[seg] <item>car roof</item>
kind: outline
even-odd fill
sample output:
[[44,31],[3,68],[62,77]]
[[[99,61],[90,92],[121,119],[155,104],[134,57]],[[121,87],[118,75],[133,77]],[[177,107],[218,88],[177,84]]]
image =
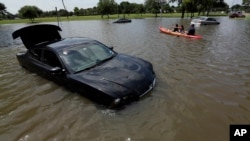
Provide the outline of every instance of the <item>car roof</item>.
[[192,19],[193,20],[203,20],[209,18],[205,16],[199,16]]
[[65,48],[69,48],[76,45],[87,43],[91,42],[95,42],[97,41],[89,38],[83,37],[71,37],[69,38],[65,38],[59,41],[51,43],[52,44],[47,44],[47,48],[51,48],[51,49],[59,51],[65,49]]
[[209,18],[205,16],[200,16],[199,19],[203,20]]

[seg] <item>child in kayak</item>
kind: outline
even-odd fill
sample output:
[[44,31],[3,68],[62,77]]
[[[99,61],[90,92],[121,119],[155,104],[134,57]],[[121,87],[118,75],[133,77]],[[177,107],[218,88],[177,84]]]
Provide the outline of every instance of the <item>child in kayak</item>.
[[178,24],[176,24],[173,30],[173,32],[178,32],[179,31],[179,27]]
[[182,24],[180,28],[179,29],[180,34],[181,33],[185,33],[184,26]]

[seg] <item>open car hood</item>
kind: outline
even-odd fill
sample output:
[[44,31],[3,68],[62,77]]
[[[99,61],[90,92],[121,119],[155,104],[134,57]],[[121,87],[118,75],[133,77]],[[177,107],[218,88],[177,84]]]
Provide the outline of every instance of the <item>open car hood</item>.
[[59,31],[61,31],[61,28],[55,25],[44,24],[40,24],[38,25],[34,25],[26,27],[19,29],[12,33],[13,40],[19,37],[20,37],[23,43],[28,50],[30,48],[37,44],[48,41],[53,41],[62,39],[61,38],[61,34],[60,36]]

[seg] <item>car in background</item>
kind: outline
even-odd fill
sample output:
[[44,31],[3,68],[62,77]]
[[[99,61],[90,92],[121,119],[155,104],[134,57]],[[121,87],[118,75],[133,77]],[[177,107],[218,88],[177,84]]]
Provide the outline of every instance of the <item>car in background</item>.
[[112,23],[131,23],[133,21],[130,19],[125,18],[121,18],[116,20]]
[[246,16],[240,11],[236,11],[238,12],[234,12],[230,14],[229,13],[229,18],[245,18]]
[[20,37],[24,45],[28,49],[23,52],[18,52],[16,55],[20,65],[25,68],[59,84],[63,85],[71,90],[82,94],[88,98],[105,106],[105,107],[112,108],[138,100],[152,90],[155,85],[156,77],[151,63],[140,58],[115,52],[112,47],[109,47],[98,41],[92,39],[80,37],[62,38],[61,37],[58,31],[61,31],[61,28],[55,25],[45,24],[33,25],[16,30],[12,35],[13,39]]
[[208,17],[207,17],[199,17],[191,20],[191,24],[198,25],[217,25],[221,23],[219,22],[214,18]]

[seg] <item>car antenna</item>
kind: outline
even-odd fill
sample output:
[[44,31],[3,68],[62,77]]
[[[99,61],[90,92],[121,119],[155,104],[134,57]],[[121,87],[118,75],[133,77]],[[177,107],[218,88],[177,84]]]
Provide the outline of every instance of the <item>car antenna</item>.
[[57,16],[57,21],[59,28],[60,26],[60,24],[58,24],[62,22],[61,21],[59,14],[57,10],[57,7],[55,7],[56,12]]

